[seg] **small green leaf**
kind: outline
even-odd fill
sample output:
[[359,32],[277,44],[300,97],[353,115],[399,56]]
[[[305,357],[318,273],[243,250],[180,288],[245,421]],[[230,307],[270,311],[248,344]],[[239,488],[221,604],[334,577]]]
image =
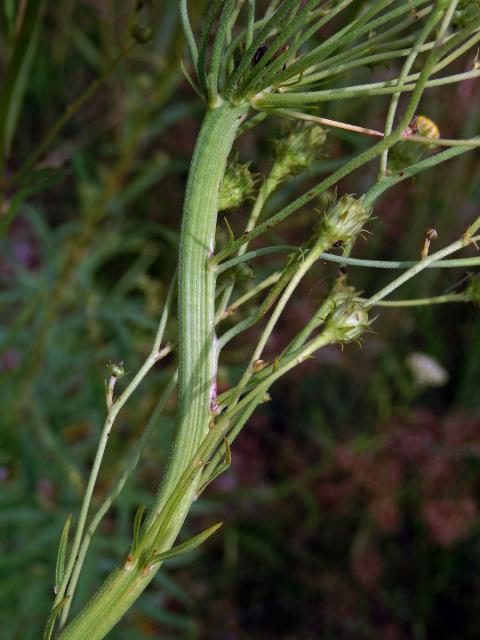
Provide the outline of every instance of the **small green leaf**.
[[180,67],[183,74],[185,78],[190,85],[191,87],[198,96],[204,101],[205,101],[205,97],[201,90],[195,82],[189,73],[184,63],[183,58],[180,62]]
[[202,494],[209,485],[219,476],[223,473],[230,467],[231,463],[231,450],[230,445],[228,439],[224,436],[225,452],[225,456],[224,460],[216,469],[211,476],[207,478],[206,482],[200,487],[197,493],[197,497]]
[[54,628],[55,623],[61,611],[70,599],[70,596],[66,596],[57,606],[53,608],[47,622],[43,636],[42,640],[50,640],[52,636]]
[[169,550],[153,555],[151,559],[152,564],[154,564],[183,555],[197,548],[218,530],[223,524],[223,522],[218,523],[187,541]]
[[57,557],[55,576],[55,585],[54,590],[56,595],[58,592],[65,573],[65,561],[69,535],[69,531],[73,514],[69,514],[65,523],[60,540]]
[[140,505],[137,510],[134,518],[133,533],[133,539],[132,554],[136,554],[135,553],[138,547],[139,537],[140,530],[143,518],[143,515],[145,511],[145,505]]

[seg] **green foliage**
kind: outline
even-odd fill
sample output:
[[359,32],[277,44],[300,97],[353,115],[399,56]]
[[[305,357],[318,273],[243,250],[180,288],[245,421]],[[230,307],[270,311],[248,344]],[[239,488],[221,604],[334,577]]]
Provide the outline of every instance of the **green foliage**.
[[[370,450],[370,429],[421,400],[441,407],[478,409],[479,339],[474,308],[455,310],[385,311],[370,349],[368,336],[362,353],[324,356],[343,365],[334,375],[317,367],[314,374],[279,379],[301,361],[307,372],[319,347],[358,339],[369,327],[369,302],[354,291],[378,292],[392,280],[382,272],[349,268],[348,285],[314,252],[343,242],[346,260],[380,193],[418,171],[435,167],[376,202],[367,254],[414,263],[419,258],[426,228],[437,227],[441,245],[449,248],[469,225],[476,199],[473,154],[465,154],[442,168],[440,146],[402,139],[432,74],[461,63],[462,76],[442,75],[444,84],[477,77],[463,65],[479,40],[474,3],[459,3],[444,41],[434,42],[442,17],[423,2],[280,3],[276,12],[266,3],[191,3],[170,1],[96,8],[85,1],[46,7],[41,21],[41,3],[29,2],[23,22],[19,2],[4,5],[2,64],[8,81],[0,96],[3,138],[2,211],[1,317],[2,489],[2,579],[0,621],[5,638],[38,638],[48,618],[45,638],[79,609],[128,549],[152,560],[147,538],[163,536],[154,563],[170,558],[174,580],[163,569],[115,633],[121,638],[214,636],[218,608],[251,606],[227,600],[244,578],[236,550],[283,592],[305,561],[323,575],[329,541],[298,551],[328,511],[308,481],[340,435],[349,438],[348,423],[356,422],[355,443]],[[216,288],[216,322],[222,348],[217,381],[227,393],[199,384],[209,410],[208,436],[199,460],[189,460],[175,499],[164,508],[157,536],[154,495],[171,448],[178,333],[175,313],[165,319],[165,337],[149,357],[163,303],[172,304],[171,276],[175,273],[184,182],[203,107],[183,81],[180,60],[188,43],[193,65],[189,70],[211,107],[230,99],[250,117],[238,130],[239,163],[225,176],[219,209],[247,205],[255,192],[252,176],[263,177],[248,222],[232,215],[229,242],[217,233],[218,253],[210,265]],[[208,545],[224,545],[225,565],[207,557],[191,574],[183,554],[204,541],[224,516],[225,494],[192,505],[195,528],[205,532],[173,547],[180,506],[193,487],[195,497],[231,465],[230,447],[275,380],[282,386],[273,394],[272,425],[264,428],[266,466],[276,479],[227,496],[233,506],[274,504],[268,518],[256,518],[257,530],[247,531],[238,515]],[[454,115],[447,110],[452,89],[444,86],[422,96],[422,111],[463,142],[455,153],[473,148],[479,124],[474,101]],[[82,562],[69,571],[76,534],[81,501],[107,413],[135,380],[136,395],[113,417],[104,458],[81,538]],[[446,398],[420,396],[403,361],[419,340],[423,349],[446,363],[452,375]],[[459,284],[466,267],[430,270],[418,281],[402,280],[409,300],[452,288],[457,301],[476,301],[477,277]],[[405,614],[394,587],[386,584],[389,611],[411,638],[429,637],[436,604],[449,590],[422,588],[434,605]],[[383,141],[369,145],[367,135],[381,137],[386,103],[402,89],[395,80],[417,44],[415,73],[408,71],[403,84],[415,94]],[[325,125],[298,124],[286,135],[277,118],[320,117],[309,105],[321,102]],[[238,250],[237,273],[219,279],[223,257]],[[276,526],[290,523],[298,530],[298,544],[286,545]],[[253,249],[254,271],[240,259],[255,236],[270,246]],[[293,588],[305,601],[318,600],[310,577]],[[385,152],[394,174],[377,178],[373,160]],[[231,475],[212,486],[228,486],[228,478],[249,484],[249,476],[239,472],[235,448]],[[364,558],[372,540],[362,533],[351,555]],[[274,463],[280,440],[290,450],[284,471]],[[328,621],[315,636],[338,637],[341,625]],[[254,475],[257,444],[239,458]],[[278,502],[291,494],[304,511],[294,514]],[[194,596],[220,588],[220,604],[201,596],[201,613]],[[333,523],[339,540],[352,540],[352,526],[346,537],[341,516]],[[66,580],[75,598],[51,597]],[[264,321],[257,348],[253,329],[234,342],[233,337]],[[341,193],[368,194],[331,201],[332,186]],[[319,195],[325,215],[320,221],[312,202]],[[407,135],[433,138],[420,126]],[[202,13],[211,8],[198,43]],[[447,348],[455,327],[456,353]],[[299,408],[288,405],[298,388]],[[248,638],[258,632],[246,624]],[[397,152],[409,149],[395,165]],[[367,251],[359,240],[354,251]]]

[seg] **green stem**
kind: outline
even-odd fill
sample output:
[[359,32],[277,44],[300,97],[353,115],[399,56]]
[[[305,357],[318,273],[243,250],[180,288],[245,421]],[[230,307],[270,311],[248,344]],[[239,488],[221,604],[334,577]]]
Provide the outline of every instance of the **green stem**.
[[[406,92],[414,91],[417,85],[412,82],[402,85],[395,85],[395,81],[388,81],[328,90],[297,93],[268,93],[258,94],[252,102],[253,107],[260,110],[276,108],[309,107],[324,102],[336,100],[345,100],[359,97],[376,96],[393,94],[399,91]],[[470,71],[443,77],[425,82],[425,88],[431,88],[459,82],[479,77],[480,70],[472,70]],[[415,78],[416,74],[411,77]]]
[[[424,27],[417,38],[405,62],[398,78],[398,85],[404,85],[411,69],[425,42],[438,21],[438,15],[434,12],[426,22]],[[394,124],[394,119],[401,96],[401,90],[392,96],[386,120],[384,133],[386,137],[392,132]],[[380,177],[386,176],[389,149],[388,148],[381,154],[380,169]]]
[[[145,540],[156,530],[158,515],[191,463],[195,453],[207,434],[211,413],[211,393],[215,386],[216,367],[215,326],[215,271],[207,268],[208,257],[213,254],[218,203],[218,195],[228,156],[238,128],[247,112],[247,106],[235,107],[225,103],[219,107],[208,111],[198,138],[192,161],[186,193],[180,244],[179,265],[179,387],[177,430],[173,451],[161,490],[146,526]],[[123,616],[151,581],[159,565],[152,567],[145,563],[140,556],[112,573],[98,592],[60,636],[60,640],[101,640]],[[178,534],[193,499],[196,483],[192,482],[192,490],[186,491],[161,541],[160,552],[170,547]]]
[[215,269],[208,268],[208,261],[214,250],[219,191],[223,178],[228,157],[238,128],[247,112],[246,105],[234,107],[224,102],[220,107],[208,111],[198,138],[192,161],[186,193],[180,243],[179,264],[179,368],[177,432],[172,455],[155,508],[151,515],[149,523],[156,517],[207,432],[215,397],[217,354],[215,332]]
[[[419,262],[379,291],[365,302],[367,307],[375,306],[391,293],[429,266],[445,257],[479,241],[480,236],[476,236],[472,237],[468,232],[459,240],[449,245],[443,249],[432,254]],[[471,227],[474,228],[476,223]]]
[[[387,301],[378,301],[374,306],[391,307],[402,307],[425,306],[436,304],[443,304],[457,302],[469,302],[468,298],[463,294],[446,294],[443,295],[425,298],[411,299]],[[366,299],[358,299],[359,301],[366,302]]]

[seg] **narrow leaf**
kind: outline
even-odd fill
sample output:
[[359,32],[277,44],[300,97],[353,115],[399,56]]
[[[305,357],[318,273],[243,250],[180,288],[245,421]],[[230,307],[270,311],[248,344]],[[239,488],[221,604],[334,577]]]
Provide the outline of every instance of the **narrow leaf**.
[[69,514],[65,523],[60,540],[57,557],[55,575],[55,585],[54,590],[56,595],[58,592],[65,573],[65,561],[67,548],[68,546],[69,532],[72,519],[72,514]]
[[143,516],[145,511],[145,505],[140,505],[136,512],[134,519],[133,532],[133,539],[132,554],[134,554],[138,548],[139,536],[141,525],[143,520]]
[[227,228],[228,235],[229,237],[227,247],[231,247],[229,246],[235,241],[235,237],[232,230],[230,225],[226,217],[224,217],[224,221]]
[[218,530],[223,524],[223,522],[218,523],[187,541],[169,550],[153,555],[151,560],[153,564],[177,557],[185,554],[197,548]]
[[4,83],[0,100],[0,151],[4,159],[8,154],[23,102],[23,98],[38,42],[42,21],[43,9],[45,4],[44,0],[31,0],[27,5],[25,15],[5,74]]
[[54,607],[48,619],[43,636],[42,640],[50,640],[52,636],[54,628],[55,623],[61,611],[70,599],[70,596],[66,596],[56,607]]
[[195,82],[188,71],[182,58],[180,61],[180,67],[183,74],[185,78],[191,87],[198,96],[205,102],[205,97],[201,90]]
[[231,450],[230,445],[228,439],[224,436],[225,452],[225,457],[223,462],[218,466],[210,477],[208,477],[204,484],[200,487],[197,493],[199,497],[212,482],[229,468],[231,464]]

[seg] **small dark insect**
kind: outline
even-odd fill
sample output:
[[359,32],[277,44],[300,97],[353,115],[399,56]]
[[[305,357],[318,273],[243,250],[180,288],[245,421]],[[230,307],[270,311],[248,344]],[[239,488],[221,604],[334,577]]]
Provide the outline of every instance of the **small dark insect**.
[[[267,45],[261,45],[257,50],[254,55],[252,59],[252,66],[257,65],[267,52],[269,48]],[[277,58],[283,53],[289,51],[289,46],[287,45],[282,47],[276,52],[271,60],[265,65],[268,66]],[[285,64],[282,69],[285,70],[286,66]]]
[[268,50],[268,46],[266,45],[261,45],[257,50],[254,55],[252,59],[252,66],[253,66],[257,65],[266,53]]
[[418,126],[418,116],[414,115],[405,131],[406,135],[419,135],[420,132]]
[[339,240],[339,241],[334,242],[333,247],[338,248],[342,247],[343,245],[343,241]]

